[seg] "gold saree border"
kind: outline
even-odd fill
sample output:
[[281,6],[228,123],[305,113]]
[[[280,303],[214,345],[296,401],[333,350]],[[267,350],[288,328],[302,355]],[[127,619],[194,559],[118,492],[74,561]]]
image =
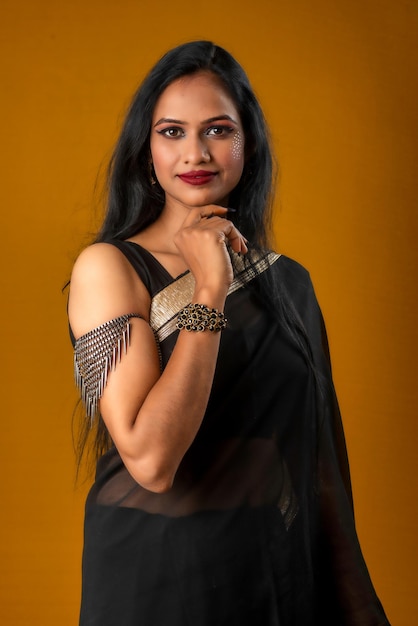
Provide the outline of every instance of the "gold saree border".
[[[159,342],[163,341],[173,333],[176,329],[177,316],[180,309],[181,309],[191,302],[195,286],[195,281],[193,275],[189,272],[177,279],[155,295],[152,299],[150,313],[150,324],[154,331]],[[236,291],[266,270],[282,256],[274,252],[268,252],[256,259],[251,266],[245,266],[243,258],[237,254],[232,252],[234,259],[235,276],[228,290],[228,296]]]

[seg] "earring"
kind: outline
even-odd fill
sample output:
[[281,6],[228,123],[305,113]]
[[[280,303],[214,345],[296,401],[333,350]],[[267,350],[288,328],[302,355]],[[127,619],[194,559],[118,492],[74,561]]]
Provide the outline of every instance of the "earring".
[[153,187],[156,183],[155,172],[153,166],[152,160],[151,159],[148,163],[149,177],[150,182]]

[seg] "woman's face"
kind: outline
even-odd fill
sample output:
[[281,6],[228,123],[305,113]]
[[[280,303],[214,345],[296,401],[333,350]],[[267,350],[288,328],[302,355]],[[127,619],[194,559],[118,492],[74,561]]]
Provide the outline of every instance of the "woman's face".
[[165,193],[166,207],[177,204],[189,207],[201,206],[211,204],[227,205],[229,193],[235,188],[241,177],[244,165],[244,135],[238,111],[233,101],[219,79],[208,71],[180,78],[169,85],[158,99],[154,110],[150,140],[151,155],[156,176]]

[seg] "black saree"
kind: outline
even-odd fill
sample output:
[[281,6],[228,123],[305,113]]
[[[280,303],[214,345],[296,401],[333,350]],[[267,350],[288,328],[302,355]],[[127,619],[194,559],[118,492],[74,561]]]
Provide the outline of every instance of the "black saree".
[[[343,432],[331,379],[324,326],[307,271],[291,259],[271,253],[262,254],[249,269],[236,258],[236,274],[226,302],[227,329],[223,331],[213,386],[202,426],[181,463],[171,491],[159,495],[141,488],[127,472],[114,446],[98,461],[96,477],[86,503],[81,626],[304,626],[328,624],[350,626],[380,626],[388,623],[368,575],[355,532],[349,474]],[[178,310],[190,302],[194,279],[188,272],[174,280],[150,253],[132,242],[111,241],[129,259],[152,296],[150,320],[158,342],[164,369],[176,342],[175,318]],[[309,338],[315,367],[322,380],[320,392],[314,371],[278,321],[264,307],[248,283],[259,280],[264,272],[275,272],[278,280],[283,282]]]

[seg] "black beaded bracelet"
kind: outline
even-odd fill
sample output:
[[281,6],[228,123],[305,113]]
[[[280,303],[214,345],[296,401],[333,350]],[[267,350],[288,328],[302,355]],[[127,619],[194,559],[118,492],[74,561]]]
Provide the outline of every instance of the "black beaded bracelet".
[[210,308],[203,304],[189,304],[178,312],[176,327],[178,330],[182,330],[200,332],[207,330],[214,332],[218,332],[226,328],[227,320],[222,312],[214,308]]

